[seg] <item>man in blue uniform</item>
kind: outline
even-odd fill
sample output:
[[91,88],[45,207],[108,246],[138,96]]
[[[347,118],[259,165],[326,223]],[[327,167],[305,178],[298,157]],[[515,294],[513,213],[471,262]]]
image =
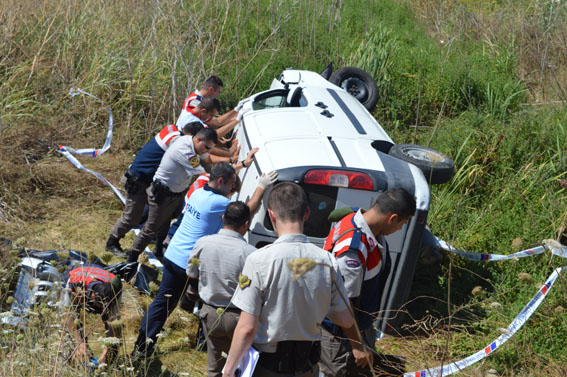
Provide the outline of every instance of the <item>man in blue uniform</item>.
[[[218,141],[216,131],[206,127],[194,136],[185,135],[179,137],[171,147],[166,151],[154,176],[152,184],[147,190],[149,210],[148,218],[142,229],[135,239],[128,257],[128,262],[136,262],[139,255],[157,234],[166,235],[171,219],[175,217],[181,209],[185,190],[190,186],[192,177],[200,175],[205,171],[201,164],[201,160],[204,156]],[[201,104],[206,102],[208,98],[203,100]]]
[[152,182],[154,174],[158,168],[163,156],[170,145],[175,141],[178,136],[185,134],[195,135],[199,131],[204,128],[201,122],[193,122],[184,126],[183,130],[179,130],[175,125],[169,125],[163,128],[158,134],[142,147],[129,167],[123,177],[124,185],[126,192],[126,201],[124,211],[112,229],[106,244],[106,250],[110,251],[119,256],[125,256],[119,242],[125,235],[129,231],[140,223],[147,200],[146,190]]
[[[236,179],[236,173],[233,167],[227,163],[218,163],[212,168],[209,183],[202,188],[194,192],[186,206],[185,214],[179,228],[172,239],[163,258],[164,262],[163,278],[157,296],[150,305],[143,319],[135,345],[133,353],[134,358],[141,358],[149,356],[153,351],[157,337],[169,315],[175,308],[188,283],[186,269],[191,252],[196,241],[203,236],[217,233],[223,226],[222,216],[230,202],[228,197],[233,189]],[[247,204],[252,214],[257,211],[266,188],[276,181],[278,175],[274,172],[262,175],[259,179],[258,186]]]

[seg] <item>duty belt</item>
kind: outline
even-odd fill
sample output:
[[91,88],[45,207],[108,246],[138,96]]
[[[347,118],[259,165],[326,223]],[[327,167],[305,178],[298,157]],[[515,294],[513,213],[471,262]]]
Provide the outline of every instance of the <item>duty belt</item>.
[[174,196],[183,194],[183,192],[176,193],[176,192],[171,191],[171,190],[166,184],[161,181],[157,179],[153,181],[152,186],[152,192],[156,195]]
[[320,361],[321,345],[319,341],[314,342],[308,341],[282,341],[277,344],[277,348],[275,353],[262,352],[257,363],[264,368],[277,373],[286,373],[307,372]]
[[125,173],[126,178],[130,179],[134,182],[141,182],[151,184],[152,182],[153,175],[149,177],[145,175],[138,175],[132,172],[131,167],[128,167]]
[[228,307],[211,305],[204,302],[204,305],[206,305],[216,310],[217,309],[221,309],[226,312],[239,313],[241,313],[241,309],[234,307]]

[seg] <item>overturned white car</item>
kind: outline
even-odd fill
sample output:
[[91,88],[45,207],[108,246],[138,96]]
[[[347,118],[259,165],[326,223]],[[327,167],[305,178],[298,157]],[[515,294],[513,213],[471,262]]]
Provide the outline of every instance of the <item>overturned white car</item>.
[[[305,232],[313,243],[322,246],[332,224],[327,219],[331,211],[344,207],[356,207],[369,208],[380,193],[391,188],[401,187],[416,197],[417,211],[408,224],[388,238],[392,261],[391,271],[381,298],[381,310],[376,323],[377,328],[383,331],[388,321],[404,303],[409,293],[429,210],[430,194],[428,183],[444,183],[453,175],[453,163],[448,157],[431,149],[412,145],[396,145],[362,104],[369,96],[374,96],[363,71],[353,68],[348,68],[353,77],[344,74],[331,76],[339,79],[336,86],[318,73],[291,69],[284,71],[278,79],[274,79],[269,90],[251,96],[241,109],[241,118],[237,137],[242,147],[241,153],[243,157],[254,147],[260,148],[251,167],[240,172],[243,187],[235,199],[246,200],[255,189],[258,175],[275,169],[279,174],[279,181],[293,181],[302,186],[309,197],[311,214],[305,225]],[[251,224],[247,240],[259,248],[277,239],[265,207],[261,207]],[[364,94],[359,100],[354,96]]]

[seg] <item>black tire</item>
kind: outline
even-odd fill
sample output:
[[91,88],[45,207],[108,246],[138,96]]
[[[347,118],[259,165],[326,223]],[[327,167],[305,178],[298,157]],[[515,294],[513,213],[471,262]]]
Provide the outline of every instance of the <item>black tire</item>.
[[446,155],[433,149],[413,144],[395,144],[390,150],[388,154],[392,156],[417,166],[423,173],[427,181],[431,184],[440,184],[448,182],[452,177],[454,173],[454,162]]
[[330,82],[342,88],[358,99],[361,104],[369,111],[374,110],[378,101],[378,89],[375,81],[370,74],[356,67],[342,67],[332,73],[329,79]]

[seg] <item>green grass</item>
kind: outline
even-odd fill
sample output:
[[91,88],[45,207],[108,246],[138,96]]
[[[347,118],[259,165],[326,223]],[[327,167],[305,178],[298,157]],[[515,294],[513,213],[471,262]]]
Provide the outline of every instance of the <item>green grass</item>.
[[[0,41],[0,233],[20,246],[41,249],[77,249],[102,255],[108,231],[122,210],[113,193],[91,176],[77,171],[55,151],[58,144],[82,147],[103,145],[108,119],[104,107],[87,97],[68,97],[69,87],[79,87],[96,95],[112,108],[115,119],[115,133],[111,150],[96,160],[82,160],[86,166],[98,171],[117,184],[133,153],[164,125],[173,122],[187,93],[195,89],[211,73],[219,74],[226,83],[220,99],[226,110],[251,93],[268,88],[272,79],[287,67],[319,71],[332,61],[335,67],[354,64],[372,72],[380,88],[380,100],[374,115],[397,143],[414,142],[434,147],[456,160],[456,174],[448,184],[433,187],[429,223],[435,234],[462,249],[489,253],[509,253],[519,248],[511,243],[520,238],[523,249],[549,237],[567,243],[567,191],[559,182],[567,176],[567,110],[553,100],[566,100],[567,77],[565,4],[546,1],[361,1],[201,1],[163,0],[152,2],[38,2],[9,0],[0,6],[0,29],[5,37]],[[419,270],[413,294],[432,296],[419,299],[420,309],[412,313],[416,321],[407,336],[386,340],[384,347],[408,356],[408,367],[436,366],[443,360],[461,358],[487,345],[529,300],[554,267],[565,262],[545,256],[482,265],[446,255],[440,264]],[[502,375],[562,375],[567,364],[565,353],[567,293],[561,278],[536,314],[512,340],[484,362],[463,372],[479,375],[494,367]],[[50,375],[36,363],[25,366],[8,362],[21,360],[38,347],[52,345],[57,330],[38,327],[4,334],[0,337],[3,375]],[[193,351],[180,347],[178,341],[193,332],[176,326],[163,340],[162,360],[167,371],[175,374],[193,368]],[[536,283],[520,283],[518,276],[522,271],[532,274]],[[0,303],[4,311],[10,290],[1,288]],[[4,271],[13,268],[10,258],[0,259]],[[499,311],[486,309],[494,301],[503,304]],[[64,372],[70,375],[81,372],[71,364]],[[484,288],[480,296],[471,295],[475,285]],[[203,371],[203,353],[198,356],[197,369]],[[137,330],[134,318],[127,335]]]

